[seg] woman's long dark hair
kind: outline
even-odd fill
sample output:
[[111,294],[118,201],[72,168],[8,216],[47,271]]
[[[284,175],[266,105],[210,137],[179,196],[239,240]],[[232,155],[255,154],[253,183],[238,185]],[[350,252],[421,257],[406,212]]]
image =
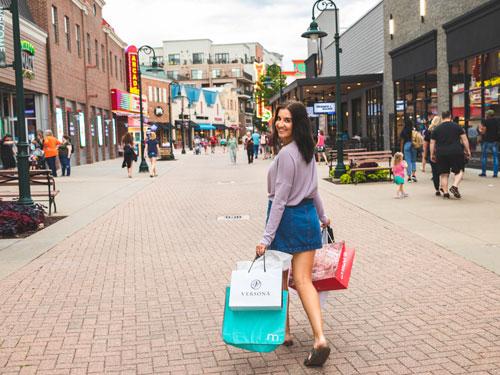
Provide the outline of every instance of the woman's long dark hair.
[[276,110],[272,124],[272,134],[271,138],[274,149],[279,151],[281,144],[276,127],[276,123],[278,115],[281,109],[286,109],[291,112],[292,120],[292,138],[296,143],[301,154],[308,165],[314,157],[315,143],[313,138],[312,129],[306,108],[301,102],[291,101],[283,105],[278,106]]

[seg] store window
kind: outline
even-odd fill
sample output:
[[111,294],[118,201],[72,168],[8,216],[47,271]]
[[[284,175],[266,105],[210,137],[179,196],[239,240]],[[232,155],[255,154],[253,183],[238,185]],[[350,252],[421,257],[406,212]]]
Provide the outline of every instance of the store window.
[[499,92],[500,88],[500,50],[495,50],[484,54],[473,56],[450,64],[450,100],[452,104],[452,112],[454,117],[459,117],[459,123],[466,127],[475,127],[479,125],[487,110],[494,110],[497,118],[500,114]]
[[167,78],[172,79],[178,79],[179,74],[178,73],[180,72],[176,71],[167,71]]
[[383,100],[382,86],[380,86],[367,90],[367,112],[367,136],[370,142],[370,149],[375,150],[384,150],[383,125]]

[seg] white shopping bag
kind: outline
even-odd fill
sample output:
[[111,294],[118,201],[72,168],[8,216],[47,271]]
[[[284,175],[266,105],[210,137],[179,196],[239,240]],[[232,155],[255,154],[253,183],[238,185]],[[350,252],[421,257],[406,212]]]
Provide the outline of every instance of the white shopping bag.
[[[290,269],[292,256],[291,254],[273,250],[267,250],[265,253],[265,264],[267,269],[273,269],[278,268],[283,270],[281,271],[286,271]],[[253,262],[251,261],[238,261],[237,263],[236,270],[248,270],[251,266],[253,270],[264,270],[264,257],[260,257]]]
[[229,307],[233,310],[280,310],[282,307],[282,268],[267,268],[266,266],[261,270],[253,270],[251,265],[248,269],[243,269],[232,271],[229,301]]

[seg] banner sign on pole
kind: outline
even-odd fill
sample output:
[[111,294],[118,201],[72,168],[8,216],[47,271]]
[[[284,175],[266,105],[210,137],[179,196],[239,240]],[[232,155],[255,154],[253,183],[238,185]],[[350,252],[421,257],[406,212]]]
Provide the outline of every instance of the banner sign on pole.
[[5,29],[4,10],[0,8],[0,67],[6,65],[6,59],[5,40]]

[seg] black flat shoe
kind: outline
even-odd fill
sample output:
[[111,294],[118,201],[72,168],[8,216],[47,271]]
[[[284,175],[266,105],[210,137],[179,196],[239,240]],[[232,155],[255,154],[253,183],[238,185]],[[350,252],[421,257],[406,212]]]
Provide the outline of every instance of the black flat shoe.
[[317,349],[313,348],[306,359],[304,361],[304,365],[307,367],[322,367],[328,358],[330,354],[331,349],[327,346],[328,347],[321,347]]
[[448,193],[444,193],[443,196],[444,199],[450,199],[450,194]]
[[441,192],[440,191],[436,191],[435,194],[437,196],[441,196]]

